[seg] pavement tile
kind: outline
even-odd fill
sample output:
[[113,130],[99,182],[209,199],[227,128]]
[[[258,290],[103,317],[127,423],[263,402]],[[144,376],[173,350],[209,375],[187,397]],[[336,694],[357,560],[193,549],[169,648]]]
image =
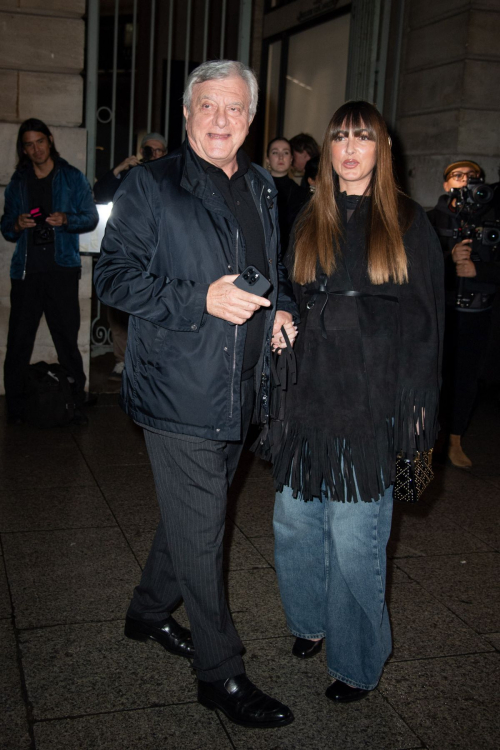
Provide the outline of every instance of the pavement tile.
[[60,433],[67,439],[63,442],[47,437],[40,431],[36,441],[31,440],[20,445],[12,444],[2,447],[0,454],[0,484],[7,490],[38,488],[69,487],[95,485],[95,481],[85,460],[68,432]]
[[0,619],[10,618],[12,613],[11,603],[8,588],[8,584],[3,557],[0,557]]
[[11,621],[1,621],[0,626],[0,671],[1,677],[0,704],[0,750],[29,750],[31,741],[29,735],[26,710],[22,693],[21,683],[18,665],[15,637]]
[[327,674],[323,652],[312,660],[298,660],[291,655],[292,638],[278,638],[248,642],[245,661],[250,679],[263,690],[289,706],[295,715],[295,721],[289,726],[270,731],[259,732],[234,725],[221,715],[224,724],[236,750],[324,750],[328,748],[341,748],[345,750],[402,750],[421,746],[417,737],[377,691],[358,704],[336,706],[323,695],[331,680]]
[[412,579],[416,581],[471,627],[479,633],[497,632],[500,615],[500,554],[493,552],[489,553],[466,553],[459,555],[399,559],[398,564]]
[[137,582],[139,567],[119,529],[109,528],[2,534],[6,564],[16,615],[16,627],[27,628],[70,622],[94,621],[98,619],[109,619],[122,616],[127,607],[134,586]]
[[390,612],[394,643],[394,649],[391,661],[424,658],[464,653],[492,651],[492,647],[486,640],[477,634],[418,584],[411,583],[398,585],[391,599]]
[[216,714],[199,705],[186,704],[182,706],[172,706],[104,714],[70,719],[49,721],[35,724],[34,731],[36,743],[36,750],[74,750],[82,748],[91,748],[101,750],[176,750],[231,750],[232,746]]
[[489,634],[484,634],[482,637],[492,645],[496,650],[500,652],[500,633],[487,633]]
[[476,654],[387,664],[378,689],[401,717],[415,732],[430,750],[498,750],[500,733],[500,654],[494,652],[486,654]]
[[132,489],[137,487],[142,488],[149,487],[151,494],[155,494],[155,490],[153,476],[150,464],[149,462],[135,465],[118,465],[97,464],[93,465],[93,472],[99,485],[105,494],[109,488],[123,487]]
[[254,546],[273,568],[275,564],[274,557],[274,536],[268,535],[269,536],[253,537],[251,538],[251,542]]
[[250,570],[230,571],[228,575],[228,601],[235,625],[242,639],[251,639],[282,636],[288,634],[281,604],[275,572],[270,568],[258,568]]
[[452,519],[441,516],[435,517],[430,507],[422,504],[408,505],[401,503],[396,503],[394,509],[391,538],[388,548],[389,557],[404,557],[428,555],[438,555],[469,552],[470,551],[487,551],[491,548],[475,536],[459,526]]
[[28,696],[33,708],[33,715],[36,720],[151,707],[195,701],[195,679],[188,660],[170,655],[157,643],[132,641],[123,635],[124,620],[117,620],[112,622],[90,623],[46,628],[20,632],[20,642]]
[[155,530],[160,519],[159,507],[152,477],[142,484],[136,483],[131,485],[119,484],[105,484],[101,485],[103,493],[120,527],[125,531],[148,530]]
[[231,487],[231,494],[228,503],[228,515],[247,537],[262,536],[270,536],[273,532],[272,525],[275,493],[272,484],[266,478],[246,481],[244,485],[238,488],[237,495]]
[[128,428],[120,432],[111,432],[107,434],[100,433],[96,435],[88,432],[75,437],[78,447],[91,465],[98,464],[120,465],[137,464],[149,464],[149,460],[142,430],[132,423]]
[[14,489],[4,491],[0,511],[0,532],[7,532],[112,526],[116,526],[116,522],[97,486],[78,487]]

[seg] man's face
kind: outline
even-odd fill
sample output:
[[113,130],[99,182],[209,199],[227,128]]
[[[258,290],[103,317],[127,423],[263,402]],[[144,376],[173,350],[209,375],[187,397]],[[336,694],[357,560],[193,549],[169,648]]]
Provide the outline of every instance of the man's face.
[[461,168],[458,168],[451,173],[443,184],[444,190],[449,193],[452,188],[460,188],[466,186],[470,178],[477,178],[481,176],[478,171],[468,167]]
[[52,142],[52,136],[50,139],[43,133],[36,131],[28,131],[22,136],[23,150],[34,165],[41,166],[43,165],[51,158],[50,153]]
[[237,151],[242,145],[248,133],[249,126],[253,118],[249,117],[250,95],[246,82],[238,75],[222,79],[214,79],[194,85],[192,95],[191,112],[184,108],[184,113],[189,142],[196,154],[210,163],[222,169],[236,161]]
[[146,141],[141,149],[141,153],[145,153],[143,151],[144,147],[149,147],[152,152],[152,160],[160,158],[166,154],[167,150],[161,141],[155,139],[151,139]]
[[299,172],[303,172],[307,163],[311,157],[307,151],[299,152],[293,149],[293,168]]

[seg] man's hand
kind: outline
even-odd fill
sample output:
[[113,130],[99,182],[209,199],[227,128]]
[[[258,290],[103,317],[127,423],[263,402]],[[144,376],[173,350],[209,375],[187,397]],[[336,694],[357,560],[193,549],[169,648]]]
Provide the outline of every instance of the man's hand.
[[46,223],[54,227],[61,226],[67,224],[67,218],[66,213],[62,212],[54,212],[49,215],[46,220]]
[[452,251],[452,259],[456,264],[463,261],[467,261],[470,259],[472,239],[465,239],[455,245]]
[[297,328],[293,322],[293,317],[290,313],[283,311],[277,311],[276,314],[273,329],[273,334],[271,344],[273,351],[278,351],[278,354],[281,354],[281,350],[286,348],[286,343],[284,338],[281,333],[281,327],[284,326],[291,344],[293,347],[297,332]]
[[240,325],[246,322],[251,318],[255,311],[262,307],[270,307],[271,303],[267,299],[244,291],[235,286],[233,282],[239,275],[229,275],[222,277],[210,285],[208,290],[206,302],[206,309],[209,314],[235,324]]
[[14,226],[14,230],[17,232],[21,232],[25,229],[32,228],[36,226],[36,224],[29,213],[19,215]]
[[131,168],[131,167],[136,166],[141,163],[139,159],[134,155],[128,157],[114,168],[113,171],[114,175],[117,177],[120,172],[125,171]]
[[474,263],[470,260],[463,260],[465,261],[458,262],[456,266],[456,272],[458,277],[463,278],[473,278],[477,275],[477,271]]

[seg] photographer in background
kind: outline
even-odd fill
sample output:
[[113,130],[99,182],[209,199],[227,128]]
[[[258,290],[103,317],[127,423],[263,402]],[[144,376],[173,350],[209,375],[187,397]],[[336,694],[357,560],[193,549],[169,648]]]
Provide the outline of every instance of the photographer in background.
[[[96,203],[102,203],[106,204],[113,201],[114,196],[118,188],[121,184],[122,177],[133,167],[141,163],[141,159],[132,154],[94,183],[94,195]],[[142,140],[140,150],[143,162],[151,161],[162,157],[167,154],[167,143],[165,139],[161,134],[153,132],[145,135]]]
[[[115,364],[108,380],[121,382],[122,373],[124,368],[125,353],[127,341],[128,323],[128,313],[107,306],[107,316],[113,340],[113,352],[115,359]],[[109,203],[113,201],[116,192],[122,183],[122,177],[128,173],[131,168],[137,166],[141,161],[137,156],[133,155],[128,157],[98,180],[94,186],[94,196],[97,203]],[[142,162],[149,162],[167,155],[167,142],[161,134],[153,132],[145,135],[141,142],[141,147]]]
[[478,390],[478,384],[489,337],[492,307],[500,279],[500,250],[500,194],[498,189],[485,184],[482,179],[482,169],[475,161],[463,160],[449,165],[444,172],[444,187],[446,195],[441,196],[435,208],[427,214],[439,237],[445,257],[446,319],[443,396],[449,435],[448,458],[456,468],[471,469],[472,463],[463,451],[461,440],[471,417]]
[[74,422],[84,423],[88,420],[79,408],[84,402],[85,375],[77,341],[80,324],[78,289],[81,270],[78,234],[92,231],[98,224],[98,216],[89,184],[82,173],[59,156],[50,130],[42,121],[32,118],[22,123],[18,131],[17,146],[18,164],[5,192],[5,206],[0,228],[5,239],[16,243],[11,265],[11,305],[4,377],[9,422],[23,420],[24,396],[24,373],[30,361],[40,320],[44,313],[57,353],[59,363],[67,372],[74,392],[75,408]]

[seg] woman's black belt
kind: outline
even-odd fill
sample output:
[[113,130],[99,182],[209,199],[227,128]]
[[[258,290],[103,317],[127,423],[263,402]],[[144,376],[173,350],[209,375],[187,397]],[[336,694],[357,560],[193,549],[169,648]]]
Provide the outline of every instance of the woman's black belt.
[[320,282],[319,288],[304,291],[304,295],[310,295],[311,297],[306,306],[308,310],[313,308],[320,294],[325,294],[325,300],[320,313],[321,329],[323,338],[327,339],[327,334],[324,319],[324,312],[330,296],[342,296],[358,298],[378,298],[393,302],[399,303],[399,299],[395,296],[384,294],[373,294],[365,293],[354,290],[328,290],[325,284]]

